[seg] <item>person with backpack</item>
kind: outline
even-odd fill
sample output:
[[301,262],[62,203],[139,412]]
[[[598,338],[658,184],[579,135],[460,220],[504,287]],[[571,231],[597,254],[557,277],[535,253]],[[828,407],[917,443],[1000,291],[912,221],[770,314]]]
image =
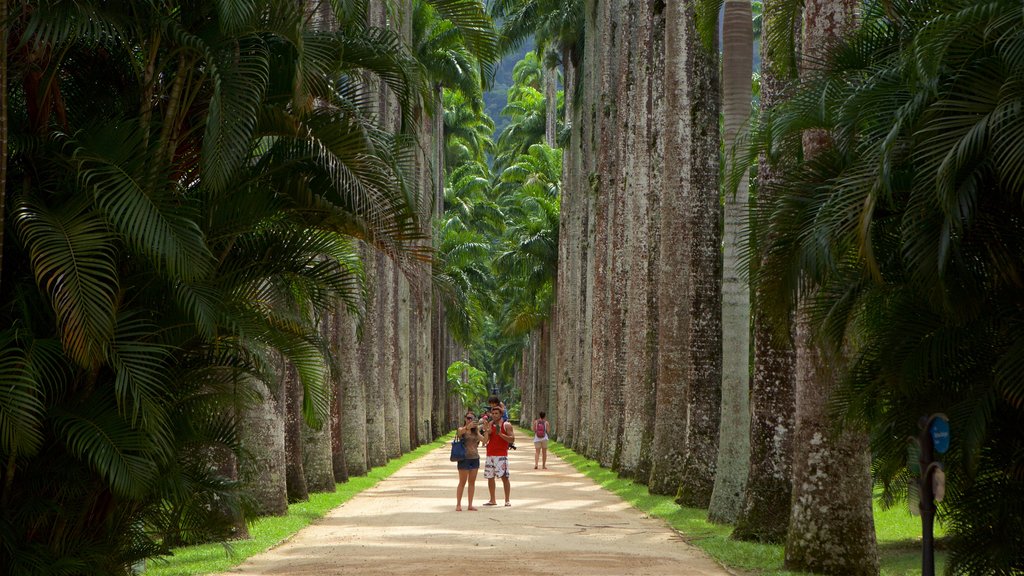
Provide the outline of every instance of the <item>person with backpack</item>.
[[538,461],[541,460],[543,469],[546,469],[546,460],[547,456],[549,424],[546,418],[546,413],[540,410],[539,417],[533,421],[532,427],[535,434],[533,441],[535,445],[535,464],[534,469],[538,469]]

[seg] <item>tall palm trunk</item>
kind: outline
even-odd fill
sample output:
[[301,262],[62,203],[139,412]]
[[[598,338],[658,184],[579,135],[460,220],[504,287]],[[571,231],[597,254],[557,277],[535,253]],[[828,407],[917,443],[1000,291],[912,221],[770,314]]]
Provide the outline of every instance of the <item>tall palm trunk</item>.
[[578,421],[577,444],[589,457],[603,459],[604,445],[609,436],[603,424],[609,411],[607,400],[612,390],[614,349],[612,334],[613,324],[613,237],[614,199],[617,193],[618,165],[616,110],[616,96],[620,75],[616,66],[617,50],[615,46],[621,41],[622,29],[617,23],[621,13],[613,7],[614,1],[598,2],[599,26],[598,59],[600,70],[599,134],[596,164],[602,168],[596,175],[595,190],[595,225],[593,234],[595,255],[593,271],[592,345],[591,360],[592,377],[589,398],[589,409]]
[[285,436],[286,474],[287,483],[288,501],[292,503],[309,500],[309,492],[304,471],[303,440],[303,432],[304,424],[302,411],[304,391],[295,368],[286,360],[281,357],[280,361],[284,366],[284,376],[282,385],[285,390],[286,405]]
[[[792,459],[795,407],[795,359],[790,331],[783,336],[776,335],[758,303],[771,297],[758,287],[754,293],[755,303],[753,307],[754,368],[751,396],[750,463],[745,503],[732,535],[736,539],[778,543],[785,540],[788,527],[792,481]],[[766,115],[781,99],[785,81],[781,59],[791,58],[791,54],[782,54],[769,42],[761,41],[761,60],[760,105],[762,115]],[[761,156],[758,169],[758,206],[767,206],[771,204],[776,176],[766,157]],[[785,18],[780,18],[780,0],[769,0],[764,4],[763,19],[764,38],[772,36],[776,27],[793,25]]]
[[[658,344],[656,402],[662,417],[653,421],[652,468],[649,484],[652,493],[675,495],[682,481],[687,448],[683,434],[687,428],[688,380],[687,352],[692,334],[689,307],[693,288],[688,279],[689,250],[687,219],[687,200],[691,151],[689,141],[692,126],[687,122],[688,112],[694,105],[690,87],[691,64],[687,57],[695,43],[692,11],[688,13],[681,3],[669,3],[664,11],[665,29],[663,62],[665,90],[664,173],[660,228],[663,237],[676,239],[674,248],[660,251],[658,266]],[[679,121],[670,121],[674,113]]]
[[241,446],[250,459],[240,470],[240,477],[247,490],[251,494],[256,516],[281,515],[287,514],[288,499],[286,472],[285,426],[285,390],[283,382],[279,381],[272,387],[259,380],[253,379],[247,384],[254,387],[262,400],[247,408],[240,419]]
[[379,293],[381,290],[379,278],[381,272],[376,252],[373,248],[363,244],[361,248],[367,286],[371,289],[366,301],[366,311],[363,321],[362,340],[360,348],[360,360],[361,378],[365,386],[367,467],[371,468],[384,465],[387,461],[385,444],[386,440],[384,420],[384,373],[381,360],[381,334],[379,329],[381,309]]
[[331,393],[332,397],[330,425],[331,429],[331,445],[333,474],[336,482],[347,482],[349,478],[342,427],[345,380],[343,374],[349,368],[342,364],[343,360],[339,343],[339,314],[345,311],[336,308],[329,316],[330,348],[332,356],[337,368],[331,383]]
[[[334,474],[334,467],[332,429],[332,413],[327,413],[324,417],[318,430],[309,426],[304,421],[302,426],[303,462],[303,471],[308,489],[311,493],[334,492],[336,488]],[[329,341],[331,329],[330,325],[333,315],[328,313],[322,316],[319,321],[321,337]],[[334,396],[333,390],[329,393]]]
[[[749,215],[747,180],[745,171],[734,194],[726,193],[724,227],[724,253],[722,287],[722,362],[723,368],[720,434],[715,483],[709,508],[709,521],[731,524],[736,520],[744,503],[749,461],[749,447],[750,291],[739,255],[742,242],[742,227]],[[751,109],[751,78],[753,67],[753,30],[750,0],[725,0],[723,29],[723,102],[726,175],[736,170],[736,157],[732,152],[745,132]]]
[[660,193],[652,176],[652,164],[659,163],[656,138],[652,138],[655,123],[652,86],[652,57],[655,17],[653,4],[641,4],[633,8],[636,17],[629,39],[629,66],[631,76],[626,79],[631,87],[627,108],[629,132],[625,140],[625,167],[627,238],[626,256],[629,270],[625,293],[627,308],[625,323],[625,343],[624,418],[620,474],[646,480],[650,472],[650,447],[655,417],[655,363],[654,312],[655,296],[651,280],[652,260],[658,253],[658,230],[655,217],[659,208]]
[[[577,422],[590,417],[589,408],[592,402],[595,330],[594,317],[595,299],[597,295],[595,283],[597,275],[596,234],[597,213],[599,200],[596,173],[600,148],[599,142],[595,136],[600,134],[604,114],[598,112],[598,104],[605,96],[596,89],[602,85],[605,61],[597,58],[600,49],[595,43],[587,43],[586,50],[594,64],[585,68],[588,86],[592,89],[585,91],[586,105],[577,115],[577,123],[580,127],[579,178],[579,232],[582,246],[586,247],[585,254],[581,257],[579,273],[579,304],[577,308],[577,346],[579,357],[575,372],[576,376],[575,388],[577,398],[567,416]],[[597,11],[588,1],[585,20],[589,37],[598,38],[598,30],[605,30],[610,24],[607,18],[595,18]],[[574,445],[580,445],[581,441],[574,439]],[[594,119],[591,121],[581,121],[585,117]]]
[[[872,494],[867,434],[854,430],[836,431],[828,413],[829,399],[843,358],[826,358],[816,345],[807,313],[802,300],[797,313],[796,338],[796,429],[792,504],[785,551],[785,566],[790,569],[842,574],[873,576],[879,574],[879,561],[872,515]],[[826,46],[852,29],[858,3],[854,0],[813,0],[805,4],[802,73],[812,73]],[[818,131],[808,131],[803,138],[804,160],[812,158],[828,147],[828,134]]]
[[[559,261],[556,283],[556,312],[552,338],[556,352],[553,372],[551,409],[548,414],[553,437],[572,446],[574,425],[579,420],[578,408],[582,401],[584,355],[589,355],[590,339],[584,328],[586,289],[590,275],[586,263],[591,252],[585,224],[589,186],[583,168],[590,147],[582,138],[583,123],[577,120],[578,113],[574,103],[577,68],[569,50],[563,49],[563,65],[565,81],[565,124],[571,127],[569,144],[563,151],[562,193],[560,210]],[[584,95],[583,99],[588,102],[591,95]]]
[[558,74],[556,66],[546,66],[546,59],[543,54],[538,54],[542,61],[545,96],[546,113],[545,122],[545,143],[552,148],[556,147],[558,103],[557,100],[557,78]]
[[606,311],[607,333],[606,356],[600,360],[606,363],[604,389],[604,421],[600,459],[603,466],[615,469],[620,467],[624,418],[624,384],[626,377],[625,325],[628,312],[628,303],[618,292],[626,285],[629,274],[626,232],[629,224],[627,210],[628,163],[630,123],[629,96],[632,88],[628,79],[630,72],[630,38],[636,15],[630,0],[615,0],[614,5],[615,17],[620,19],[617,24],[613,49],[616,53],[615,68],[619,80],[614,93],[618,105],[613,112],[611,124],[616,136],[608,142],[616,161],[614,167],[615,180],[610,188],[608,228],[608,287],[606,293],[609,300]]
[[339,366],[338,394],[341,398],[341,441],[345,458],[345,468],[348,474],[354,476],[363,476],[368,471],[367,450],[367,426],[366,383],[360,368],[360,346],[357,339],[358,317],[342,309],[334,316],[337,327],[337,344],[335,348],[336,360]]
[[412,438],[410,426],[410,402],[412,381],[410,372],[411,368],[410,363],[411,346],[410,287],[404,272],[398,271],[397,276],[396,324],[397,384],[396,390],[397,396],[398,445],[400,453],[408,453],[411,449]]
[[[718,175],[719,132],[718,127],[718,63],[713,47],[717,45],[714,30],[705,38],[697,31],[694,5],[672,3],[667,7],[666,34],[683,34],[675,45],[683,54],[670,54],[679,69],[675,81],[682,82],[687,93],[686,108],[669,106],[666,111],[667,118],[679,118],[683,134],[684,150],[681,167],[686,176],[673,176],[672,184],[681,184],[682,190],[669,188],[665,194],[681,194],[683,198],[685,228],[680,239],[685,255],[682,265],[670,278],[661,277],[661,282],[671,282],[683,278],[692,283],[681,313],[689,315],[688,335],[683,348],[688,418],[682,431],[686,452],[677,501],[684,506],[706,508],[709,503],[715,475],[720,417],[721,387],[721,244]],[[668,159],[665,164],[669,170],[677,169]]]

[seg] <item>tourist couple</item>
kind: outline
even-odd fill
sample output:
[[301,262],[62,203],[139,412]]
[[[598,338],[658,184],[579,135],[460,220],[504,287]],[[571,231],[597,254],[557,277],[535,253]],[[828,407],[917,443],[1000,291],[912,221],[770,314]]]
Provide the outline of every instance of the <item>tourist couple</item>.
[[[503,404],[496,396],[488,400],[489,410],[478,422],[473,411],[466,411],[464,425],[458,428],[457,435],[462,438],[466,448],[466,458],[457,463],[459,474],[456,511],[462,511],[461,503],[464,487],[468,480],[468,510],[475,511],[473,504],[476,477],[480,464],[478,446],[482,441],[486,446],[486,458],[484,475],[487,479],[490,498],[484,506],[496,506],[496,478],[501,478],[505,497],[505,506],[511,506],[508,455],[508,450],[510,446],[514,449],[515,436]],[[544,430],[538,437],[534,438],[538,454],[543,447],[545,469],[546,467],[547,429],[545,414],[541,412],[540,417],[534,424],[535,429]],[[542,428],[537,426],[537,421],[541,422]]]
[[466,458],[457,462],[459,474],[456,511],[462,511],[461,503],[464,488],[468,480],[468,510],[473,511],[477,510],[473,505],[475,483],[480,462],[478,447],[482,441],[486,446],[486,457],[484,475],[488,480],[490,499],[484,506],[496,506],[496,478],[501,478],[505,496],[505,506],[511,506],[508,458],[508,450],[515,440],[513,427],[508,421],[502,404],[497,397],[491,397],[488,402],[490,410],[478,421],[473,411],[467,411],[464,425],[458,428],[457,435],[462,438],[466,448]]

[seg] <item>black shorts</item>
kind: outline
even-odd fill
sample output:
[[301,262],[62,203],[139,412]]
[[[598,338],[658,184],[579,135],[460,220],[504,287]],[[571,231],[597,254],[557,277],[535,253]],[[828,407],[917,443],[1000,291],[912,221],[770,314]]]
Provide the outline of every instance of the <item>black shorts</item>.
[[467,459],[461,460],[457,462],[457,469],[462,470],[474,470],[480,468],[480,461],[479,457],[474,459]]

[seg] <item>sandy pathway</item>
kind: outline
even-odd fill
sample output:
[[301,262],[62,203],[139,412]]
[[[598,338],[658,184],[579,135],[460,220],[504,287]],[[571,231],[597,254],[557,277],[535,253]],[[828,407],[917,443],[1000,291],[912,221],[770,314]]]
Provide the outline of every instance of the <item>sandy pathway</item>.
[[283,544],[225,573],[258,576],[283,575],[441,575],[495,573],[505,575],[666,575],[723,576],[730,574],[693,546],[688,545],[662,520],[648,517],[601,487],[549,452],[548,470],[533,470],[533,443],[517,430],[519,450],[511,453],[512,506],[504,508],[500,481],[497,486],[498,507],[481,507],[487,500],[487,483],[480,471],[474,503],[480,511],[455,512],[456,465],[448,460],[448,446],[429,453],[336,509]]

